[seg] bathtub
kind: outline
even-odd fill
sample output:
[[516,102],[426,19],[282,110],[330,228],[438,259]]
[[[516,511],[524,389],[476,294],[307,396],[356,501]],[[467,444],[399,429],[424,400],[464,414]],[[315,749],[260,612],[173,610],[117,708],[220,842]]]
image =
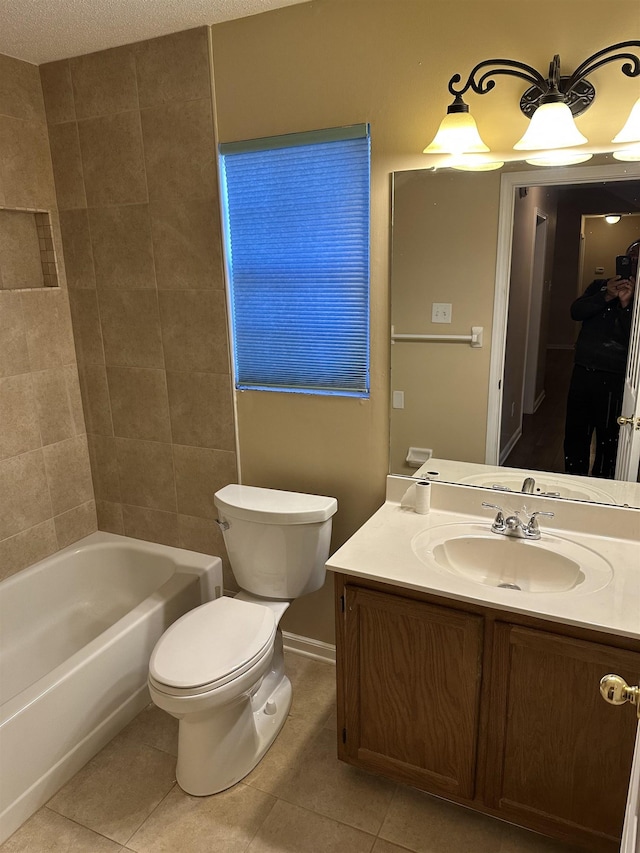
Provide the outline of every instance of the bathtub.
[[187,611],[222,594],[222,566],[219,558],[98,531],[0,583],[0,844],[150,702],[146,684],[151,650],[167,627]]

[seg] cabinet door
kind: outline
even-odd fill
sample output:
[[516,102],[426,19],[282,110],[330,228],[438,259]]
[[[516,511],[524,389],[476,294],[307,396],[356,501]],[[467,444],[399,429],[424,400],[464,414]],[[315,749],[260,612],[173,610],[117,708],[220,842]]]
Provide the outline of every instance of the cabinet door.
[[473,798],[478,721],[482,643],[482,618],[474,615],[397,596],[348,585],[345,591],[344,707],[345,731],[340,756],[347,761],[426,790],[466,798]]
[[640,674],[640,654],[510,625],[498,624],[496,628],[492,679],[491,734],[493,742],[489,754],[487,786],[491,805],[517,821],[551,831],[563,831],[577,840],[591,840],[598,850],[616,849],[621,832],[635,736],[635,714],[612,706],[603,701],[599,692],[599,681],[603,675],[614,671],[635,684]]

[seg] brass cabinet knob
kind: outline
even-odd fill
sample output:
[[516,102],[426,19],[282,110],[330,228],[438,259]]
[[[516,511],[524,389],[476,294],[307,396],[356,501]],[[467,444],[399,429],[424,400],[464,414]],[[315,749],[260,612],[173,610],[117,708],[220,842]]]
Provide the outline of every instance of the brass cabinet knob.
[[615,674],[608,674],[601,679],[600,684],[600,691],[603,698],[612,705],[621,705],[627,702],[627,701],[636,706],[638,718],[640,719],[640,686],[629,686],[622,677]]
[[618,425],[622,426],[629,425],[633,426],[634,429],[640,429],[640,418],[629,417],[623,416],[619,416],[617,420]]

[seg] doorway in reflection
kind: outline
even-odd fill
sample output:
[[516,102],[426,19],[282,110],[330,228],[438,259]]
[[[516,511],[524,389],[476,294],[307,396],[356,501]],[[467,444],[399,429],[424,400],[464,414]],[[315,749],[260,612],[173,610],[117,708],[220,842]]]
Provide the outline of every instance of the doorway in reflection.
[[520,439],[504,461],[504,466],[531,470],[538,469],[555,473],[564,473],[564,453],[563,449],[567,391],[573,366],[573,350],[554,349],[547,352],[544,384],[545,390],[545,397],[534,413],[523,415],[522,432]]
[[[585,185],[519,187],[514,200],[514,210],[506,333],[499,457],[502,466],[565,473],[563,444],[567,394],[573,365],[573,348],[581,324],[570,318],[570,305],[595,278],[605,280],[615,275],[615,257],[625,252],[627,246],[640,235],[640,216],[638,212],[638,182]],[[616,224],[606,223],[604,214],[610,209],[624,211]],[[592,446],[590,470],[593,464],[594,450]]]

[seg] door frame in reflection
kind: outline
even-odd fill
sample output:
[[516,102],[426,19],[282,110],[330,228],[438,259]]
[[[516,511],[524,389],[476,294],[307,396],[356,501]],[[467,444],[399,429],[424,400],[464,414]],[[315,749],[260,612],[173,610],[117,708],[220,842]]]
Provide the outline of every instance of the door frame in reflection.
[[[521,187],[544,186],[559,186],[635,180],[629,173],[628,165],[620,164],[607,164],[595,166],[564,168],[554,168],[543,171],[506,172],[501,176],[498,229],[496,272],[489,379],[486,450],[485,457],[486,464],[499,465],[504,371],[505,367],[506,339],[511,269],[515,200],[516,190]],[[635,299],[635,323],[640,313],[640,300]],[[624,479],[635,481],[637,474],[625,471]]]

